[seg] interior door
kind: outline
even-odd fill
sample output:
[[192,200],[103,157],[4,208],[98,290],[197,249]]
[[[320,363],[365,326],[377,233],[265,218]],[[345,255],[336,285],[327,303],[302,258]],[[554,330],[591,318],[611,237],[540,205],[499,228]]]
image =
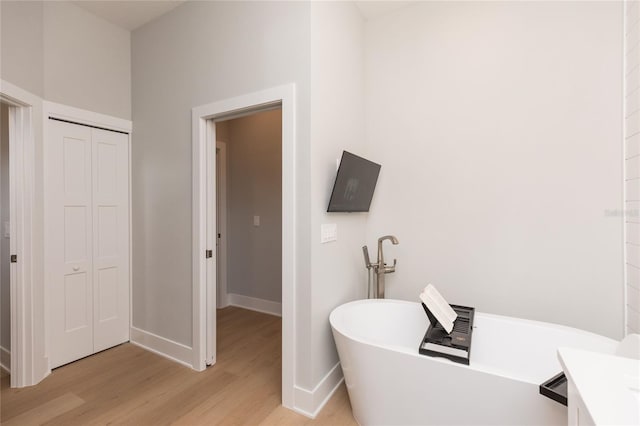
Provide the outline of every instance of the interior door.
[[207,146],[206,159],[207,181],[206,185],[207,195],[207,210],[206,231],[207,251],[206,256],[207,260],[206,265],[206,303],[205,307],[206,311],[206,346],[205,361],[206,365],[213,365],[216,361],[216,348],[217,324],[216,320],[217,292],[216,286],[217,266],[217,257],[214,257],[216,242],[217,225],[216,202],[216,148],[215,123],[210,119],[207,123]]
[[129,232],[128,135],[99,129],[92,129],[92,139],[93,201],[92,205],[93,219],[93,266],[94,290],[93,295],[94,353],[129,340]]
[[93,339],[92,232],[92,151],[91,128],[62,122],[49,120],[50,137],[47,141],[46,180],[47,208],[45,213],[47,224],[47,277],[49,292],[51,325],[50,366],[54,368],[93,353]]

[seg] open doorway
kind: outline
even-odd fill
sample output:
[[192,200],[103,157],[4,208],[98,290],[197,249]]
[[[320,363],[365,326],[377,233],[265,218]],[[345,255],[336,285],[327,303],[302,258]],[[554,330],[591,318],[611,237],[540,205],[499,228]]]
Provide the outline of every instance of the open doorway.
[[281,108],[253,113],[242,117],[215,121],[215,154],[216,217],[214,222],[216,226],[216,293],[217,297],[216,316],[216,364],[228,371],[233,371],[241,365],[244,374],[251,377],[262,377],[262,393],[280,399],[281,353],[282,245],[282,118]]
[[[280,109],[282,138],[280,155],[282,168],[281,173],[281,293],[281,349],[281,396],[282,406],[294,408],[295,340],[295,321],[296,233],[295,220],[296,202],[295,168],[295,85],[289,84],[197,107],[192,110],[193,158],[193,319],[193,368],[201,372],[208,365],[215,364],[217,352],[216,343],[217,320],[216,316],[217,296],[216,282],[218,259],[214,255],[217,236],[216,221],[216,165],[214,153],[216,148],[216,122],[249,116],[262,111]],[[250,223],[253,227],[253,216],[260,216],[252,213]],[[257,351],[255,347],[246,347],[243,349]]]
[[216,145],[216,210],[217,308],[223,308],[230,305],[281,316],[282,283],[282,115],[280,108],[267,111],[260,111],[244,117],[215,122]]

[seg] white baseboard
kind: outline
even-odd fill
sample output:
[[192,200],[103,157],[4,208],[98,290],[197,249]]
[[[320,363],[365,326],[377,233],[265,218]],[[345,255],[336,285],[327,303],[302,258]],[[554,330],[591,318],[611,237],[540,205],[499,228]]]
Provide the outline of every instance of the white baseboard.
[[10,373],[11,359],[11,352],[3,347],[0,347],[0,368],[4,369],[6,372]]
[[344,379],[339,361],[316,386],[312,391],[295,386],[295,393],[294,397],[295,405],[293,410],[307,417],[314,419],[337,389]]
[[161,337],[150,332],[133,327],[130,327],[130,342],[135,345],[188,367],[192,369],[193,352],[192,348],[177,342]]
[[228,305],[239,307],[276,316],[282,316],[282,307],[281,303],[251,297],[232,293],[228,293],[227,298]]

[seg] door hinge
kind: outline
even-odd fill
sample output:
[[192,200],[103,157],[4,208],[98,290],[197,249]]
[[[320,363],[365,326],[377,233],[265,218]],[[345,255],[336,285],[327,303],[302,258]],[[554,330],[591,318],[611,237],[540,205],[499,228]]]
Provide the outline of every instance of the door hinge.
[[13,263],[17,263],[17,255],[13,254],[15,255],[10,255],[10,262]]
[[212,258],[212,250],[206,250],[206,258]]

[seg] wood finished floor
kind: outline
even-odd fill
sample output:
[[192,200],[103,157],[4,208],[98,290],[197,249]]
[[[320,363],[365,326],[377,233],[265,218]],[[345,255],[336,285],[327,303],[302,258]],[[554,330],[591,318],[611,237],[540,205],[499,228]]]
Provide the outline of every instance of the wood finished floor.
[[199,373],[128,343],[119,346],[59,368],[35,387],[9,389],[9,375],[2,373],[0,396],[0,421],[3,426],[24,425],[105,425],[110,424],[159,425],[356,425],[343,383],[316,419],[312,420],[281,407],[281,318],[237,308],[230,307],[218,311],[218,356],[216,365]]

